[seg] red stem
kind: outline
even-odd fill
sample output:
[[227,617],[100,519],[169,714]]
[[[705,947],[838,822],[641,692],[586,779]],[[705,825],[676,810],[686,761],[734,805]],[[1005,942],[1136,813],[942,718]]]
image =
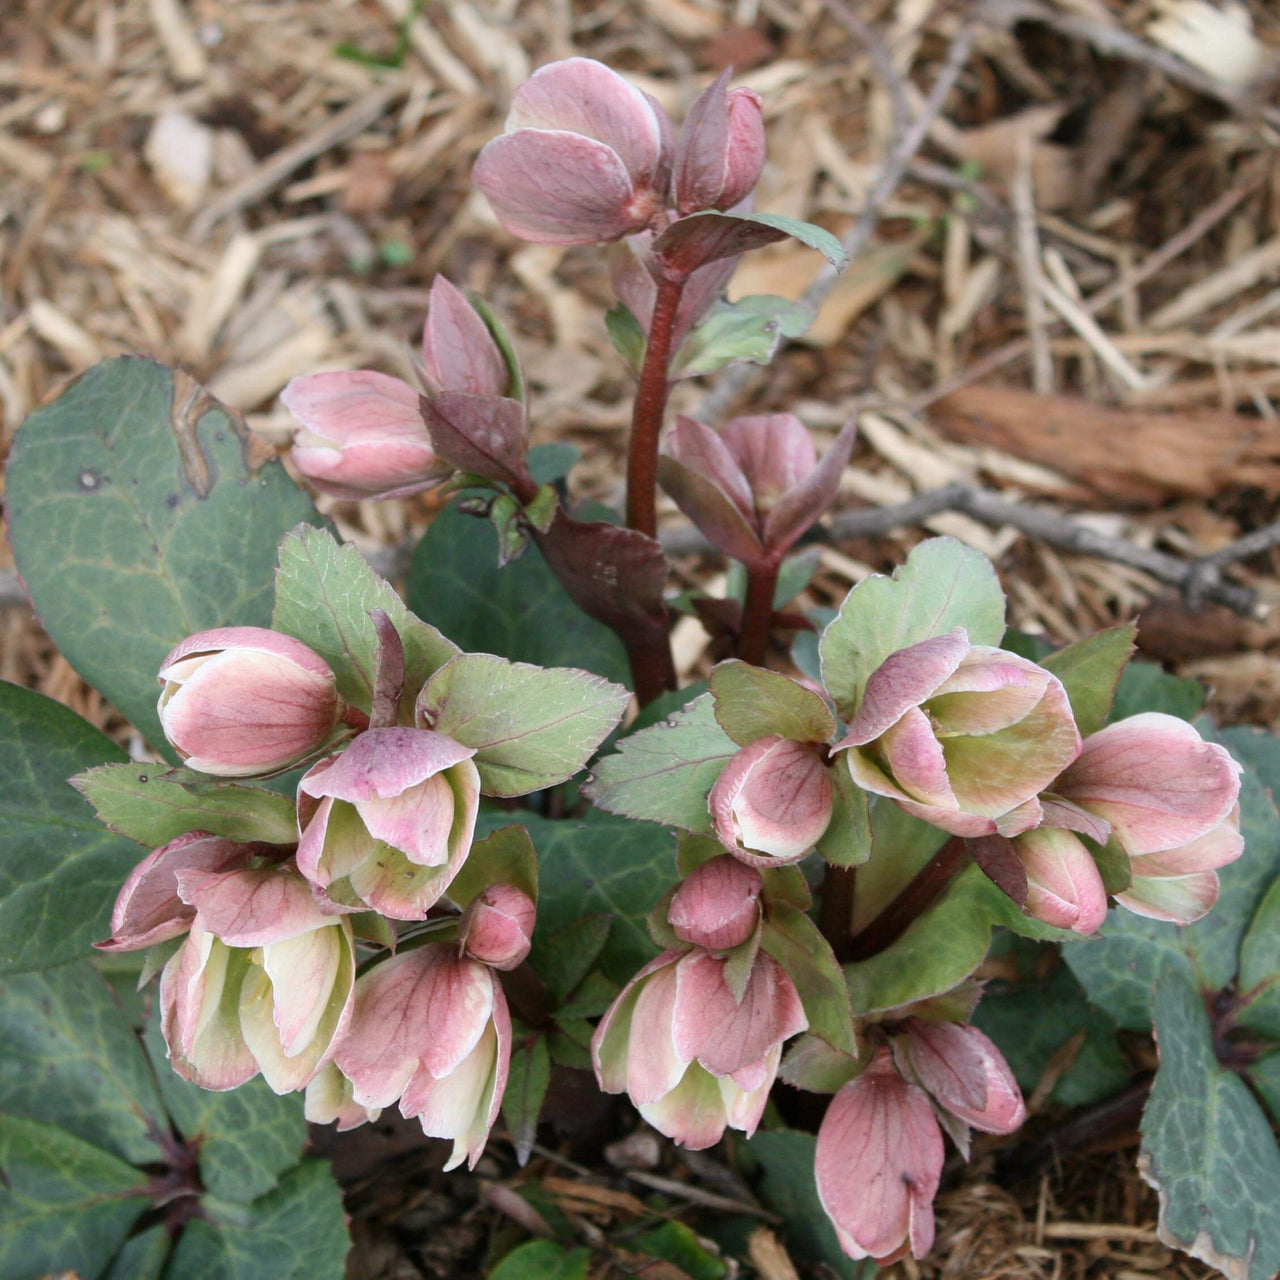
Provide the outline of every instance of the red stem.
[[855,868],[827,864],[824,871],[819,901],[819,927],[840,964],[848,963],[852,956],[852,940],[851,928],[855,890]]
[[656,487],[658,446],[669,390],[668,374],[676,316],[684,285],[683,280],[659,279],[644,361],[640,374],[633,410],[627,470],[627,525],[652,538],[656,533]]
[[639,706],[643,708],[662,694],[679,687],[669,641],[664,630],[660,635],[622,635],[632,673],[635,692]]
[[747,585],[737,646],[736,656],[742,660],[757,666],[763,666],[767,656],[775,593],[779,569],[779,562],[771,560],[747,567]]

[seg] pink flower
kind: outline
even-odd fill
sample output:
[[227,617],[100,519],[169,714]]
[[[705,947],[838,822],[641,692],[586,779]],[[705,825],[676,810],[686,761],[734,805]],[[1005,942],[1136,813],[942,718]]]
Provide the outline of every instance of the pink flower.
[[819,463],[809,430],[792,414],[773,414],[732,419],[720,434],[694,419],[680,416],[659,459],[659,481],[678,506],[716,547],[749,565],[777,561],[832,504],[854,440],[854,425],[847,425]]
[[340,708],[335,676],[325,662],[306,645],[281,633],[258,627],[229,627],[202,632],[185,639],[168,654],[158,673],[163,689],[157,708],[165,736],[190,768],[209,774],[231,777],[270,773],[295,765],[322,746],[335,726]]
[[1080,738],[1065,691],[1056,677],[1027,659],[997,648],[971,645],[962,627],[894,652],[870,677],[846,738],[835,749],[849,748],[847,762],[853,779],[862,789],[894,799],[905,811],[957,836],[972,837],[998,833],[1010,836],[1038,825],[1043,815],[1037,796],[1080,753]]
[[[1026,913],[1051,925],[1087,935],[1096,931],[1104,921],[1107,909],[1107,894],[1093,855],[1079,837],[1070,830],[1044,826],[1017,836],[1012,842],[1012,848],[1027,876]],[[1002,837],[986,837],[996,841]]]
[[597,1027],[591,1047],[600,1088],[612,1093],[627,1092],[643,1117],[662,1133],[692,1150],[713,1146],[729,1126],[751,1135],[757,1126],[777,1071],[782,1043],[808,1026],[796,989],[785,971],[765,953],[758,953],[739,1001],[724,980],[724,962],[699,949],[683,953],[668,951],[643,968],[623,990]]
[[817,744],[801,743],[776,735],[759,739],[740,749],[728,762],[710,792],[708,802],[717,838],[733,855],[752,866],[766,866],[796,861],[812,849],[828,827],[833,809],[833,783],[822,756],[825,749]]
[[118,894],[111,917],[112,936],[106,941],[94,944],[97,949],[110,952],[142,949],[186,933],[197,911],[179,896],[178,876],[181,871],[194,870],[216,872],[247,867],[255,851],[254,846],[240,844],[201,832],[193,832],[179,837],[147,855],[131,872]]
[[300,473],[317,489],[342,499],[401,497],[419,493],[444,481],[454,470],[433,451],[424,416],[421,393],[398,378],[368,370],[317,373],[294,378],[281,393],[281,401],[301,424],[294,432],[292,457]]
[[381,1113],[381,1108],[370,1108],[362,1106],[354,1100],[352,1083],[342,1073],[332,1061],[327,1061],[306,1087],[304,1107],[305,1118],[311,1123],[322,1124],[336,1123],[338,1132],[345,1132],[364,1123],[376,1121]]
[[1007,1134],[1019,1128],[1027,1116],[1019,1087],[999,1050],[981,1031],[967,1024],[912,1018],[906,1024],[906,1052],[915,1075],[940,1106],[969,1125],[988,1133]]
[[726,70],[694,103],[682,127],[676,153],[674,178],[677,207],[681,215],[709,209],[726,210],[746,199],[754,191],[765,161],[765,137],[761,97],[749,88],[728,89],[730,73]]
[[645,227],[661,209],[670,171],[672,140],[670,123],[657,103],[602,63],[576,56],[544,66],[515,91],[504,134],[490,141],[478,156],[472,178],[489,201],[501,225],[512,234],[535,243],[584,244],[612,240]]
[[454,1140],[446,1170],[466,1160],[472,1168],[481,1154],[498,1111],[506,1083],[511,1047],[511,1028],[505,998],[497,978],[487,966],[443,946],[426,946],[378,963],[357,981],[352,1024],[333,1057],[337,1068],[349,1080],[352,1104],[375,1111],[399,1100],[402,1115],[419,1120],[426,1135]]
[[479,774],[471,760],[474,751],[434,731],[405,728],[378,728],[361,733],[344,750],[316,764],[299,782],[298,811],[300,837],[297,856],[299,869],[335,904],[356,909],[367,906],[395,919],[424,919],[460,868],[470,848],[479,806]]
[[919,1259],[931,1249],[935,1229],[932,1202],[938,1188],[944,1157],[942,1134],[925,1090],[903,1080],[895,1068],[889,1049],[881,1047],[864,1070],[836,1093],[820,1126],[816,1147],[815,1174],[819,1196],[844,1251],[855,1259],[870,1257],[882,1262],[897,1258],[908,1250]]
[[422,360],[431,392],[455,392],[488,397],[503,397],[507,393],[510,377],[506,362],[484,321],[462,292],[444,277],[437,275],[432,283],[428,313],[422,340]]
[[513,970],[521,964],[528,954],[536,918],[536,906],[527,894],[511,885],[499,883],[488,886],[467,905],[459,924],[459,943],[467,956],[501,970]]
[[1079,757],[1053,785],[1053,792],[1109,825],[1114,839],[1129,857],[1133,883],[1116,901],[1136,913],[1185,925],[1204,915],[1217,900],[1217,868],[1237,858],[1243,850],[1236,813],[1241,767],[1221,745],[1205,742],[1193,726],[1172,716],[1146,712],[1107,727],[1085,740]]
[[702,864],[686,877],[673,896],[668,908],[668,922],[680,940],[714,951],[727,951],[743,943],[754,933],[761,917],[760,898],[764,884],[758,871],[732,856],[717,856]]
[[306,881],[290,867],[177,872],[180,896],[196,913],[185,942],[163,969],[160,992],[162,1027],[172,1064],[179,1075],[211,1090],[232,1089],[261,1071],[273,1091],[283,1094],[306,1086],[330,1055],[349,1017],[355,974],[354,938],[348,920],[321,913]]

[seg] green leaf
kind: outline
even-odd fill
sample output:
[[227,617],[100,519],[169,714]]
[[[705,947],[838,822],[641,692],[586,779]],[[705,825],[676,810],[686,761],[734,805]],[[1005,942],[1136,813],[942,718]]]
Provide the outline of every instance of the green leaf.
[[843,716],[850,717],[860,703],[867,679],[893,652],[964,626],[973,645],[997,645],[1005,630],[1005,599],[993,566],[984,554],[947,536],[920,543],[890,578],[878,575],[867,578],[850,592],[836,617],[823,633],[820,643],[823,682]]
[[149,1063],[106,982],[88,962],[82,962],[45,971],[8,977],[0,987],[0,1111],[60,1126],[81,1139],[136,1165],[161,1162],[166,1156],[158,1140],[168,1125]]
[[1081,735],[1088,736],[1104,727],[1122,674],[1134,650],[1135,624],[1130,623],[1105,630],[1058,651],[1041,660],[1041,665],[1059,678],[1066,692]]
[[723,1260],[708,1251],[691,1228],[683,1222],[670,1220],[633,1238],[627,1246],[643,1254],[663,1259],[670,1263],[691,1280],[722,1280],[728,1273],[728,1266]]
[[869,1280],[874,1274],[874,1264],[854,1261],[844,1253],[818,1196],[814,1174],[816,1139],[812,1134],[787,1129],[756,1132],[744,1146],[763,1168],[757,1190],[763,1201],[783,1218],[783,1229],[795,1246],[799,1255],[812,1260],[844,1280]]
[[537,972],[558,1002],[564,1002],[585,978],[605,946],[612,928],[613,916],[605,914],[588,914],[575,919],[548,936],[538,955]]
[[1084,1106],[1112,1096],[1127,1084],[1132,1072],[1116,1041],[1116,1025],[1106,1014],[1090,1005],[1082,988],[1066,967],[1058,966],[1047,979],[1013,985],[993,981],[987,987],[971,1021],[997,1044],[1025,1093],[1030,1094],[1040,1082],[1055,1053],[1080,1032],[1085,1034],[1072,1062],[1055,1083],[1051,1100],[1066,1107]]
[[1119,841],[1113,835],[1104,846],[1085,836],[1081,839],[1092,856],[1108,895],[1119,894],[1128,889],[1132,883],[1133,875],[1130,860]]
[[535,1141],[540,1114],[550,1078],[550,1058],[545,1035],[536,1035],[517,1046],[511,1056],[507,1084],[502,1100],[502,1112],[515,1148],[518,1162],[522,1166],[528,1162]]
[[815,847],[825,862],[837,866],[851,867],[864,865],[871,855],[873,842],[868,795],[854,783],[843,762],[838,762],[831,772],[834,785],[832,817],[826,830]]
[[[783,338],[793,339],[802,336],[815,319],[812,309],[780,297],[769,295],[750,295],[732,303],[723,301],[717,304],[708,317],[690,331],[681,344],[673,363],[673,377],[692,377],[713,373],[734,362],[745,362],[763,365],[770,362]],[[640,357],[643,358],[643,337],[641,333]],[[615,337],[615,346],[622,349]]]
[[132,763],[100,765],[77,776],[71,782],[92,804],[100,820],[115,832],[150,847],[158,847],[183,834],[198,830],[237,841],[291,844],[298,840],[294,804],[288,797],[260,787],[216,781],[187,769],[169,769],[154,764]]
[[98,1280],[149,1202],[144,1197],[146,1175],[117,1158],[56,1126],[14,1116],[0,1115],[0,1274],[7,1280],[37,1280],[54,1272],[72,1271],[82,1280]]
[[1239,1018],[1240,1024],[1280,1040],[1280,879],[1276,879],[1264,896],[1242,941],[1238,988],[1244,1003]]
[[170,649],[189,634],[226,625],[267,625],[271,610],[273,553],[281,534],[300,522],[320,522],[308,497],[249,435],[240,415],[222,406],[185,374],[143,359],[125,357],[100,363],[68,386],[57,398],[31,414],[18,433],[8,462],[5,495],[15,560],[47,631],[70,664],[126,716],[155,748],[166,749],[156,710],[156,673]]
[[589,973],[573,993],[569,1000],[556,1011],[556,1019],[562,1024],[600,1016],[605,1013],[620,991],[620,986],[597,971]]
[[728,736],[741,747],[762,737],[778,735],[801,742],[827,743],[836,731],[836,722],[826,704],[818,694],[783,675],[736,659],[718,664],[711,674],[710,685],[716,720]]
[[[539,908],[530,960],[536,972],[543,975],[548,945],[557,932],[588,914],[603,914],[612,918],[612,928],[598,959],[601,971],[615,983],[626,983],[656,952],[645,927],[645,916],[675,879],[671,836],[660,830],[590,811],[582,819],[554,821],[529,815],[525,820],[539,857]],[[497,815],[481,814],[481,823]]]
[[107,831],[95,819],[91,807],[67,782],[73,775],[108,761],[124,761],[125,753],[97,730],[61,704],[17,685],[0,682],[0,974],[58,965],[89,954],[92,941],[108,936],[112,901],[139,856],[137,845]]
[[1236,726],[1221,731],[1220,736],[1222,741],[1236,758],[1255,772],[1273,800],[1280,804],[1280,737],[1249,726]]
[[[507,397],[524,403],[526,396],[522,372],[513,343],[507,330],[497,314],[484,297],[475,291],[468,290],[467,299],[487,326],[502,356],[509,375],[509,384],[505,392]],[[406,14],[402,37],[407,46],[409,38],[409,26],[421,5],[421,0],[417,0],[415,8]]]
[[1159,1234],[1164,1242],[1189,1253],[1236,1280],[1272,1280],[1280,1266],[1280,1218],[1276,1213],[1276,1188],[1280,1186],[1280,1155],[1267,1118],[1243,1081],[1216,1061],[1210,1024],[1201,998],[1181,974],[1169,972],[1160,977],[1154,999],[1154,1019],[1161,1061],[1143,1119],[1139,1171],[1160,1195]]
[[528,536],[521,522],[521,508],[514,498],[507,494],[499,494],[489,506],[489,520],[496,533],[498,544],[498,565],[502,568],[519,558],[528,547]]
[[1280,1123],[1280,1048],[1265,1055],[1247,1068],[1246,1075],[1269,1111],[1273,1121]]
[[462,867],[448,887],[448,898],[460,907],[464,907],[483,890],[493,884],[502,883],[519,889],[536,902],[538,894],[538,873],[537,856],[526,827],[513,825],[500,828],[485,838],[475,842]]
[[720,772],[738,748],[716,721],[712,697],[704,695],[662,724],[631,734],[619,741],[617,752],[600,760],[584,791],[598,807],[622,816],[678,826],[690,831],[706,831],[712,827],[706,799]]
[[792,979],[809,1022],[809,1033],[818,1037],[835,1049],[856,1056],[857,1046],[853,1028],[849,992],[840,967],[830,947],[813,921],[802,911],[786,902],[775,902],[770,905],[761,940],[761,947],[781,965]]
[[342,697],[367,712],[371,709],[379,648],[377,632],[368,612],[378,607],[385,611],[398,631],[404,646],[405,668],[404,686],[410,696],[459,651],[438,631],[411,614],[392,587],[372,570],[352,544],[340,544],[324,530],[301,528],[290,532],[280,543],[273,628],[304,642],[324,658],[335,672]]
[[619,302],[606,313],[604,319],[607,333],[612,344],[624,362],[633,372],[638,373],[642,367],[647,344],[646,334],[633,314],[625,305]]
[[[482,652],[545,666],[567,666],[585,669],[618,683],[630,683],[630,671],[623,645],[613,631],[584,614],[564,591],[535,544],[515,563],[498,570],[496,537],[490,526],[451,507],[437,514],[415,549],[406,585],[406,598],[411,608],[468,652]],[[532,450],[529,461],[536,474],[540,450]]]
[[781,215],[764,213],[734,214],[744,220],[780,231],[821,253],[833,267],[839,270],[846,265],[847,256],[839,239],[828,231],[813,224]]
[[350,1247],[341,1195],[327,1163],[306,1160],[289,1170],[276,1189],[248,1206],[204,1203],[215,1212],[211,1220],[196,1219],[188,1223],[175,1249],[166,1277],[170,1280],[286,1280],[343,1280],[345,1258]]
[[506,1255],[489,1274],[488,1280],[587,1280],[590,1251],[584,1248],[567,1249],[549,1240],[536,1240],[519,1246]]
[[1205,701],[1206,688],[1196,680],[1169,675],[1157,663],[1130,662],[1119,679],[1109,717],[1111,723],[1147,711],[1163,712],[1190,721],[1198,715]]
[[[1280,818],[1275,803],[1255,771],[1246,766],[1241,777],[1240,824],[1246,850],[1238,860],[1218,870],[1220,892],[1217,904],[1204,918],[1185,928],[1137,916],[1118,907],[1112,909],[1098,934],[1067,947],[1063,955],[1093,1001],[1108,1012],[1122,1027],[1143,1030],[1150,1025],[1150,997],[1161,972],[1172,966],[1204,994],[1215,993],[1230,984],[1239,967],[1242,940],[1267,890],[1280,872]],[[1205,740],[1227,742],[1206,719],[1196,724]]]
[[160,1223],[130,1238],[113,1260],[104,1280],[161,1280],[169,1253],[171,1238],[170,1232],[166,1225]]
[[626,688],[588,672],[566,668],[540,668],[527,663],[514,663],[490,654],[460,654],[429,679],[417,702],[417,714],[425,725],[477,750],[474,759],[486,795],[520,796],[563,782],[578,772],[620,721],[630,696]]
[[275,1187],[281,1175],[298,1161],[307,1137],[301,1094],[277,1096],[260,1076],[226,1093],[205,1090],[177,1076],[169,1062],[157,1019],[153,1018],[144,1033],[144,1044],[156,1076],[161,1097],[177,1129],[188,1142],[198,1147],[200,1172],[205,1186],[213,1196],[230,1201],[250,1201]]

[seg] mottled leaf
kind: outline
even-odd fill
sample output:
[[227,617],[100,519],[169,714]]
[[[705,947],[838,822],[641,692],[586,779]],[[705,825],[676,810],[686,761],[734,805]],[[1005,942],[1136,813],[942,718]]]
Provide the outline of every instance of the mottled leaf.
[[149,847],[158,847],[183,834],[198,830],[237,841],[289,844],[298,840],[294,803],[284,795],[263,788],[217,781],[187,769],[170,769],[150,763],[104,764],[77,776],[72,782],[93,806],[100,820],[116,832]]
[[171,1235],[167,1226],[161,1223],[129,1238],[113,1260],[104,1280],[161,1280],[170,1251]]
[[1280,1153],[1264,1112],[1237,1074],[1219,1065],[1214,1052],[1212,1032],[1202,999],[1183,975],[1169,971],[1159,979],[1154,998],[1154,1020],[1161,1061],[1143,1119],[1139,1171],[1160,1196],[1159,1231],[1162,1241],[1192,1254],[1234,1280],[1270,1280],[1280,1268],[1280,1219],[1276,1212],[1276,1190],[1280,1185]]
[[849,717],[859,705],[867,679],[893,652],[964,626],[973,645],[998,645],[1004,631],[1005,603],[999,580],[989,560],[982,553],[946,536],[921,542],[890,578],[875,574],[851,590],[837,616],[824,631],[820,643],[823,682],[843,716]]
[[218,403],[186,374],[143,359],[124,357],[96,365],[28,418],[17,435],[7,466],[5,497],[15,560],[48,633],[71,665],[125,714],[155,748],[166,749],[156,712],[157,671],[171,647],[193,632],[231,625],[267,625],[271,610],[274,549],[282,534],[300,522],[320,522],[310,500],[268,451],[252,440],[240,415]]
[[66,781],[73,776],[103,762],[126,760],[125,753],[96,729],[59,703],[19,686],[0,681],[0,974],[47,967],[89,955],[92,941],[108,936],[111,905],[125,877],[141,856],[137,845],[106,830],[95,818],[91,807]]
[[1065,689],[1081,736],[1088,736],[1104,727],[1122,674],[1134,650],[1135,624],[1130,623],[1099,632],[1041,659],[1041,665],[1058,677]]
[[705,831],[712,827],[706,799],[726,762],[738,748],[716,721],[712,697],[703,695],[667,721],[620,739],[617,752],[599,761],[584,791],[598,807],[622,816],[678,826],[691,831]]

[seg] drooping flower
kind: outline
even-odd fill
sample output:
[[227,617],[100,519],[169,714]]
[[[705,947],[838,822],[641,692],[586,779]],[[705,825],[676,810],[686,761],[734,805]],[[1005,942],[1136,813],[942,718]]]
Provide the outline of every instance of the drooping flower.
[[163,688],[157,708],[164,734],[190,769],[228,778],[268,773],[294,765],[319,749],[334,729],[340,709],[335,676],[326,663],[307,646],[287,635],[259,627],[228,627],[201,632],[182,641],[166,656],[158,675]]
[[856,1259],[871,1257],[882,1263],[898,1259],[909,1250],[918,1259],[932,1248],[935,1228],[932,1202],[938,1188],[944,1157],[943,1135],[925,1091],[903,1079],[895,1067],[889,1048],[881,1046],[863,1071],[835,1094],[819,1129],[815,1155],[815,1175],[819,1196],[845,1253]]
[[349,1082],[352,1104],[375,1111],[398,1101],[405,1118],[418,1118],[426,1135],[453,1140],[454,1146],[446,1170],[466,1160],[472,1168],[482,1152],[502,1100],[511,1052],[511,1024],[502,988],[490,968],[441,944],[405,952],[377,964],[358,980],[350,1028],[334,1055],[335,1066]]
[[643,968],[623,990],[597,1027],[591,1046],[599,1087],[610,1093],[627,1092],[643,1117],[662,1133],[692,1150],[713,1146],[730,1126],[751,1135],[757,1126],[776,1074],[783,1042],[809,1026],[791,978],[771,957],[758,952],[739,1001],[724,978],[724,961],[700,949],[682,953],[670,950]]
[[353,908],[367,906],[395,919],[424,919],[463,863],[472,842],[479,802],[479,774],[471,760],[475,751],[431,730],[389,727],[367,730],[342,751],[314,765],[299,783],[298,804],[299,827],[298,868],[336,904]]
[[600,62],[576,57],[545,65],[515,91],[504,133],[483,147],[473,171],[473,181],[487,197],[501,225],[512,234],[535,243],[586,244],[612,240],[644,228],[661,209],[669,181],[673,141],[671,125],[658,103]]
[[871,674],[847,735],[835,748],[845,748],[852,779],[865,790],[894,799],[907,812],[957,836],[974,837],[998,833],[1009,837],[1036,826],[1044,816],[1037,796],[1080,753],[1080,738],[1064,688],[1054,675],[1025,658],[997,648],[971,645],[962,626],[895,652]]
[[185,942],[163,969],[160,992],[163,1031],[172,1064],[179,1075],[211,1090],[232,1089],[261,1071],[273,1091],[284,1093],[303,1088],[329,1057],[349,1018],[355,974],[354,940],[349,920],[322,913],[306,881],[289,866],[239,869],[221,872],[181,870],[177,873],[180,898],[196,910]]
[[819,463],[810,431],[791,413],[735,418],[720,433],[691,418],[680,416],[659,459],[659,480],[665,490],[705,536],[721,550],[748,565],[777,562],[832,503],[853,446],[854,424],[845,427]]

